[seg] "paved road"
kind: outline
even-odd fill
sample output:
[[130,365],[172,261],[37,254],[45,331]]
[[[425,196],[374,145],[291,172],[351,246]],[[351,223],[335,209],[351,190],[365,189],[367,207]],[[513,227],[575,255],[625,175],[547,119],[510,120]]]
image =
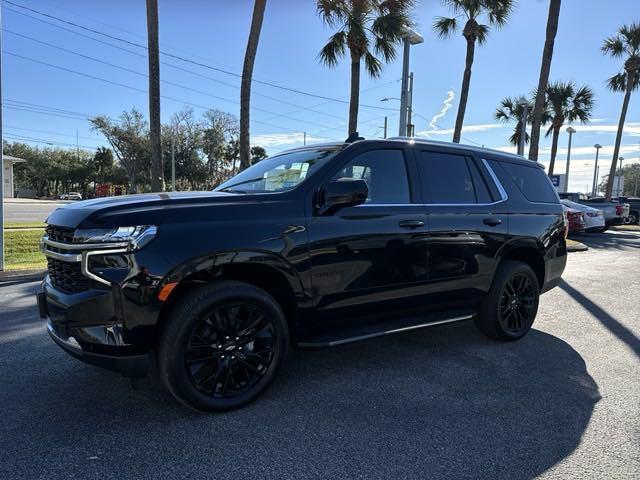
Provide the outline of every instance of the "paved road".
[[40,201],[35,200],[29,201],[26,199],[17,199],[20,201],[14,200],[10,200],[5,203],[5,222],[43,222],[52,211],[68,202]]
[[1,286],[0,296],[0,479],[248,478],[312,478],[527,479],[536,477],[564,479],[631,479],[640,475],[640,234],[610,233],[585,238],[589,252],[571,254],[563,285],[544,296],[535,329],[521,341],[508,344],[489,341],[476,332],[472,324],[455,324],[322,351],[292,353],[280,379],[259,401],[242,410],[220,415],[203,415],[181,407],[152,380],[145,380],[134,390],[126,379],[82,364],[64,354],[49,339],[32,303],[36,283]]

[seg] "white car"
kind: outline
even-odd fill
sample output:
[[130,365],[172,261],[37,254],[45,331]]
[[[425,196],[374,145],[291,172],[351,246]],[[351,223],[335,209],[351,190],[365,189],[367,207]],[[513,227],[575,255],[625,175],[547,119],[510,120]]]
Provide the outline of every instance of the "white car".
[[602,211],[585,205],[564,199],[560,202],[569,208],[580,211],[584,213],[585,227],[585,231],[590,232],[597,232],[604,231],[605,227],[605,219]]
[[82,196],[80,193],[76,192],[70,192],[66,194],[62,194],[58,197],[62,200],[82,200]]

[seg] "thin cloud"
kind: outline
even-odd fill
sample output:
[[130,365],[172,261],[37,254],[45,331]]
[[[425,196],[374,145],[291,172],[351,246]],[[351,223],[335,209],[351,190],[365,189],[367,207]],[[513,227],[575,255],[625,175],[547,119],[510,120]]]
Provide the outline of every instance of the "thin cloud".
[[[281,133],[256,135],[252,137],[252,145],[258,145],[266,148],[271,147],[283,146],[296,144],[300,144],[304,142],[304,132],[296,133],[279,134]],[[307,133],[306,138],[307,143],[315,143],[328,140],[326,138],[313,136]]]
[[[482,132],[495,129],[500,129],[504,128],[509,127],[509,124],[496,123],[494,124],[485,124],[471,125],[463,126],[462,133],[467,133]],[[442,129],[428,130],[417,132],[416,136],[441,135],[452,135],[455,129],[451,128],[449,129]]]

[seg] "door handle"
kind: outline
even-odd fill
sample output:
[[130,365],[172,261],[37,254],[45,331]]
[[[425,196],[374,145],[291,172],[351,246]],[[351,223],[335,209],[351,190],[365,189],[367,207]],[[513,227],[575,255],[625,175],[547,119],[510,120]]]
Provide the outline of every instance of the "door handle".
[[425,223],[423,221],[417,220],[404,220],[399,222],[399,226],[403,228],[412,229],[414,229],[424,227]]
[[496,226],[502,224],[502,220],[498,218],[485,218],[483,221],[484,224],[490,226]]

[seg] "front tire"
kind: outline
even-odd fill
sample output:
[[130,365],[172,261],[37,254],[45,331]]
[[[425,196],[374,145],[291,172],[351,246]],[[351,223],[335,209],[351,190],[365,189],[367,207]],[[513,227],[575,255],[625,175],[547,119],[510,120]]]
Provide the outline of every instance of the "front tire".
[[492,286],[475,319],[476,324],[480,331],[491,338],[502,340],[516,340],[522,338],[531,328],[537,313],[540,291],[538,280],[530,266],[522,262],[511,260],[503,260],[496,273]]
[[158,364],[162,381],[169,391],[181,402],[193,408],[206,411],[222,411],[240,407],[256,399],[274,379],[285,357],[289,340],[288,329],[284,313],[277,302],[267,292],[252,285],[235,281],[220,281],[199,287],[180,298],[169,315],[158,346]]

